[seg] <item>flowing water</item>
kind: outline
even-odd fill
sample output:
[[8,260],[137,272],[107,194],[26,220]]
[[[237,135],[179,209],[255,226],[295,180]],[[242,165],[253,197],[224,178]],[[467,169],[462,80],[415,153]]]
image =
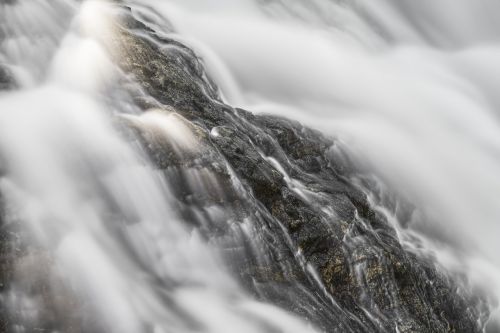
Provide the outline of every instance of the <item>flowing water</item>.
[[[155,169],[140,146],[126,134],[119,122],[130,122],[167,137],[181,153],[203,154],[189,126],[174,115],[142,114],[118,84],[124,75],[98,41],[109,27],[106,2],[66,0],[0,1],[0,62],[16,80],[16,89],[0,92],[0,172],[0,189],[14,213],[9,219],[22,221],[22,230],[33,245],[16,270],[18,277],[10,289],[2,293],[1,302],[18,316],[17,332],[30,332],[47,319],[46,300],[32,295],[32,279],[48,278],[47,288],[66,288],[69,296],[54,301],[50,306],[83,316],[66,320],[85,323],[89,331],[126,332],[315,332],[314,325],[276,306],[255,300],[239,284],[217,250],[221,242],[238,245],[237,233],[252,238],[256,232],[245,224],[228,240],[209,241],[197,230],[187,228],[178,212],[171,177]],[[412,200],[429,219],[414,218],[405,229],[393,222],[398,231],[418,238],[448,271],[462,273],[491,296],[500,296],[500,266],[498,238],[500,234],[500,99],[495,91],[500,84],[500,24],[495,16],[500,12],[500,1],[434,0],[181,0],[126,0],[137,19],[193,48],[202,58],[210,77],[217,83],[226,103],[252,111],[283,115],[338,137],[387,183]],[[200,191],[225,191],[209,173],[190,172],[189,183]],[[311,284],[317,283],[314,271],[310,271]],[[284,175],[291,187],[302,188]]]

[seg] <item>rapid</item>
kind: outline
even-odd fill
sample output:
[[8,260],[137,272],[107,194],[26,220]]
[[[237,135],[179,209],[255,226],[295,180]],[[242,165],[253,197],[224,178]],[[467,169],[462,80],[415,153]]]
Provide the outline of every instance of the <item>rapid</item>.
[[[191,206],[187,215],[179,206],[176,170],[159,171],[130,126],[169,140],[178,156],[207,156],[209,149],[198,141],[195,129],[176,113],[142,112],[123,83],[129,79],[103,43],[103,38],[114,33],[110,22],[121,10],[110,1],[42,0],[0,1],[0,64],[14,83],[10,90],[0,91],[0,191],[9,224],[22,236],[23,259],[15,265],[14,282],[0,293],[1,308],[17,319],[12,332],[35,332],[43,323],[49,332],[58,330],[61,312],[74,332],[216,332],[322,332],[322,315],[313,314],[312,307],[328,309],[337,321],[353,317],[338,306],[300,250],[292,254],[308,278],[294,285],[298,291],[276,291],[297,300],[299,312],[254,296],[237,277],[228,257],[240,258],[249,251],[258,263],[274,263],[261,236],[260,211],[238,225],[224,216],[239,208],[213,204],[204,210],[207,217]],[[295,120],[334,137],[350,150],[358,166],[381,182],[378,194],[363,185],[362,179],[352,179],[397,232],[403,247],[434,258],[443,271],[462,276],[478,294],[486,295],[492,310],[487,332],[497,332],[500,314],[495,308],[500,294],[500,176],[500,98],[496,90],[500,83],[500,24],[496,17],[500,10],[500,1],[434,0],[125,0],[116,2],[130,8],[134,18],[151,28],[191,48],[200,57],[223,102],[256,113],[279,115]],[[183,174],[191,188],[202,196],[229,196],[222,181],[205,169],[186,167]],[[382,198],[386,190],[413,203],[416,208],[404,221]],[[310,202],[323,202],[309,193],[306,185],[292,179],[274,158],[265,157],[282,174],[288,187]],[[223,163],[231,177],[231,189],[247,197],[231,167]],[[230,232],[221,238],[204,231],[218,227],[214,222],[227,224]],[[32,291],[41,279],[51,295],[49,302]],[[364,308],[375,324],[382,318],[374,308]],[[185,224],[190,219],[202,222],[199,228]],[[346,321],[344,332],[359,332]],[[292,243],[282,226],[284,244]]]

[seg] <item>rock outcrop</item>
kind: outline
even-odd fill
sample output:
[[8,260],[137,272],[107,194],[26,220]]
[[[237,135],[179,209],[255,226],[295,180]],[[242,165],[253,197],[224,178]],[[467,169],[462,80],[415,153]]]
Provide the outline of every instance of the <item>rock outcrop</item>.
[[[439,269],[431,258],[412,253],[402,246],[395,230],[377,209],[354,179],[366,179],[349,160],[349,152],[336,140],[291,120],[265,115],[258,115],[223,104],[215,86],[206,75],[201,61],[192,50],[175,40],[159,34],[149,27],[147,22],[140,22],[125,10],[108,45],[123,71],[130,74],[147,94],[134,94],[137,105],[143,109],[172,110],[189,122],[198,134],[202,152],[184,160],[168,157],[172,151],[138,133],[159,169],[164,169],[168,179],[175,178],[180,210],[193,225],[205,228],[206,236],[233,239],[226,244],[228,261],[250,291],[268,301],[275,302],[306,317],[319,327],[330,332],[381,332],[388,331],[411,332],[480,332],[486,315],[485,305]],[[186,177],[187,169],[213,174],[223,188],[222,195],[207,189],[205,195],[200,194],[200,189],[192,186]],[[251,220],[254,240],[231,226],[226,221],[232,221],[236,224]],[[206,214],[206,206],[216,206],[226,213],[220,218]],[[203,212],[203,219],[212,221],[209,227],[193,218]],[[318,296],[314,300],[304,294],[303,288]],[[365,190],[374,190],[367,181]],[[233,248],[245,248],[238,252]]]
[[[226,105],[219,96],[218,89],[206,74],[202,62],[193,51],[181,43],[156,31],[134,17],[130,9],[124,7],[113,26],[113,33],[103,35],[102,42],[124,73],[123,85],[139,109],[171,116],[189,131],[196,143],[195,147],[182,148],[172,138],[146,126],[126,119],[118,125],[128,137],[142,145],[157,168],[163,171],[175,194],[178,213],[191,228],[198,228],[207,239],[219,248],[228,265],[248,291],[260,299],[274,303],[300,315],[325,332],[448,332],[480,333],[488,312],[485,302],[468,291],[463,281],[454,280],[440,269],[431,257],[413,253],[402,245],[395,229],[368,198],[366,191],[377,192],[370,177],[360,172],[349,157],[349,151],[339,141],[291,120],[267,115],[258,115]],[[1,273],[0,284],[9,278],[9,262],[0,257]],[[2,230],[0,248],[4,255],[8,243]],[[0,90],[7,76],[0,67]]]

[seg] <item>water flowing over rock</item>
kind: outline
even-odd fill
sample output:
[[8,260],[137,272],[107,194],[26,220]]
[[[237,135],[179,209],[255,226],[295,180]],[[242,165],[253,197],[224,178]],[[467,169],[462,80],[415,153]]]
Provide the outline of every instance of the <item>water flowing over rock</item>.
[[[113,116],[113,125],[128,144],[143,153],[143,164],[151,163],[171,192],[170,205],[183,226],[214,248],[234,278],[253,299],[278,306],[298,316],[319,332],[462,332],[467,333],[482,332],[489,313],[489,303],[474,293],[464,277],[450,276],[430,253],[418,252],[406,245],[400,232],[404,227],[392,223],[389,217],[397,215],[402,226],[411,218],[414,207],[396,195],[382,193],[380,180],[366,172],[343,142],[293,120],[232,107],[224,102],[216,85],[206,73],[203,62],[196,53],[166,31],[160,31],[141,12],[117,2],[106,6],[108,30],[100,32],[97,41],[117,66],[119,91],[110,93],[109,100],[124,98],[140,113],[133,113],[121,110]],[[48,308],[31,324],[43,330],[65,332],[103,332],[107,329],[91,319],[99,310],[88,310],[70,283],[46,278],[53,264],[48,250],[28,245],[30,236],[19,230],[16,213],[1,209],[0,255],[2,304],[6,304],[7,287],[15,274],[32,276],[15,282],[16,288],[28,288]],[[204,332],[205,327],[178,305],[172,296],[177,285],[182,285],[184,281],[165,280],[133,246],[134,233],[123,232],[109,245],[127,249],[130,258],[123,264],[139,267],[161,297],[159,302],[184,323],[178,328],[165,328],[160,332]],[[120,202],[103,188],[102,195],[107,196],[105,212],[111,221],[123,219],[131,228],[142,218],[126,211]],[[2,331],[22,332],[23,313],[15,312],[23,307],[14,303],[13,310],[2,311]],[[282,327],[254,315],[260,332],[285,332]],[[0,90],[13,88],[9,73],[0,66]],[[145,322],[142,332],[157,332],[150,323]],[[119,234],[122,227],[111,224],[105,228]],[[102,169],[93,172],[110,172],[103,161]],[[95,176],[96,186],[105,186],[98,183],[102,176]]]

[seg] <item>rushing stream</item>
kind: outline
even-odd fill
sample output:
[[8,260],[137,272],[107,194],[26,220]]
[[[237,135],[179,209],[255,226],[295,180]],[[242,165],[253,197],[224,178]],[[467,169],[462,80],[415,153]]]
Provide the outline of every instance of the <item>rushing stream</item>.
[[[8,332],[216,332],[410,332],[398,321],[388,330],[390,317],[369,292],[369,265],[357,263],[358,253],[346,257],[352,274],[362,286],[358,312],[347,310],[324,283],[323,272],[288,232],[286,224],[267,225],[276,213],[248,192],[236,166],[224,160],[226,126],[209,126],[209,134],[200,134],[200,123],[151,106],[148,89],[136,86],[120,59],[132,69],[135,63],[113,40],[118,33],[113,20],[131,14],[141,25],[129,27],[132,35],[147,39],[145,26],[159,35],[158,48],[188,54],[181,46],[160,44],[164,37],[191,48],[201,59],[208,75],[200,75],[199,84],[209,99],[253,112],[283,116],[335,137],[366,176],[350,175],[354,187],[365,193],[371,206],[389,222],[404,250],[435,261],[439,271],[460,277],[458,282],[487,300],[491,319],[477,318],[477,326],[488,326],[488,333],[498,332],[496,300],[500,295],[500,220],[500,67],[500,0],[126,0],[122,1],[72,0],[0,0],[0,196],[11,245],[18,258],[11,268],[11,282],[0,289],[1,310],[9,315]],[[258,150],[256,154],[278,173],[280,181],[318,216],[334,221],[347,219],[328,195],[314,189],[277,155]],[[367,239],[352,228],[344,234],[343,248],[346,252],[369,248],[376,228],[363,224]],[[383,280],[390,309],[404,317],[392,280]],[[164,161],[150,152],[155,144],[171,151],[175,166],[156,167]],[[246,262],[250,268],[279,266],[279,273],[256,270],[250,279],[239,273]],[[387,198],[394,195],[415,206],[409,217]],[[271,276],[282,284],[261,283],[257,275]],[[265,131],[234,118],[259,135]],[[374,251],[380,265],[388,265],[380,252]],[[376,179],[377,192],[364,181]],[[477,305],[471,304],[471,313],[484,313]],[[343,155],[332,148],[332,156]]]

